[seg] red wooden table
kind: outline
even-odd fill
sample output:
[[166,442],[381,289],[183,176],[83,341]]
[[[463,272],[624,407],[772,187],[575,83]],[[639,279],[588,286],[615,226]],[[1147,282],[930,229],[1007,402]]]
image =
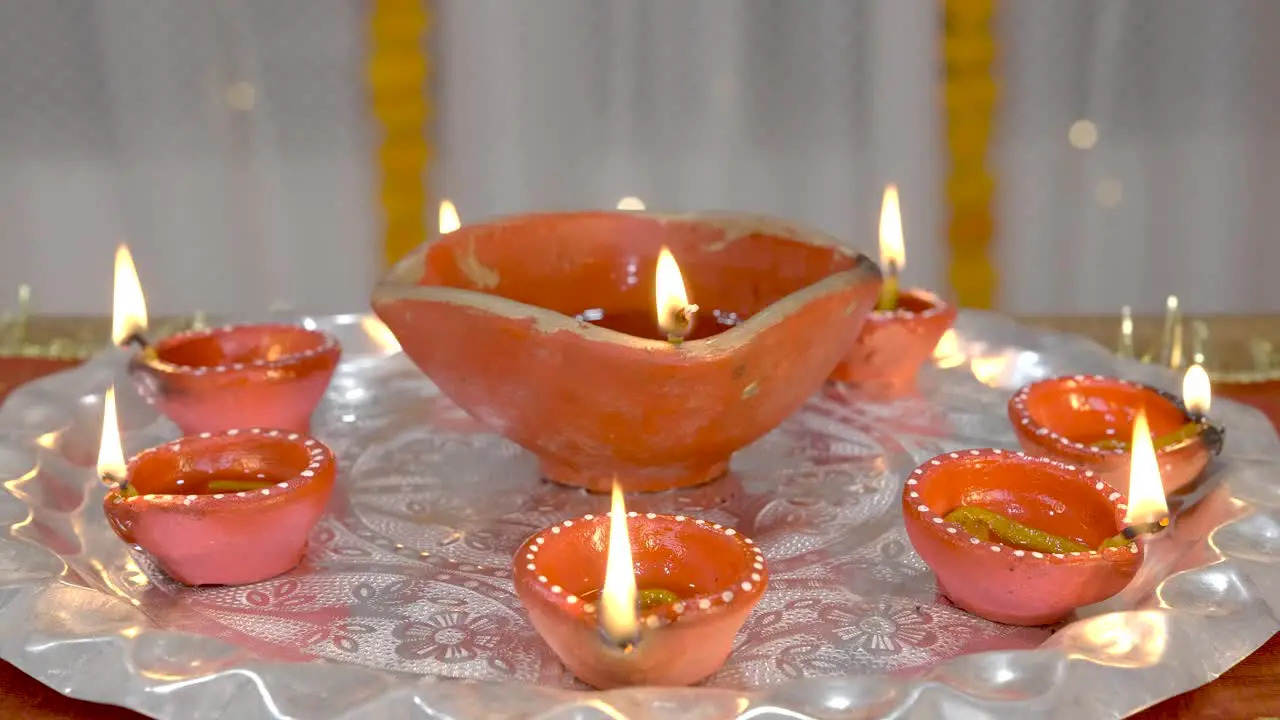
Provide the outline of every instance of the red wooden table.
[[[1280,714],[1280,635],[1276,635],[1253,655],[1209,685],[1166,701],[1136,716],[1141,720],[1160,718],[1183,718],[1201,720],[1247,720]],[[126,709],[71,699],[41,684],[9,663],[0,661],[0,720],[144,720],[142,716]],[[0,401],[14,386],[70,365],[61,361],[0,358]],[[1280,429],[1280,416],[1271,413],[1270,418]]]

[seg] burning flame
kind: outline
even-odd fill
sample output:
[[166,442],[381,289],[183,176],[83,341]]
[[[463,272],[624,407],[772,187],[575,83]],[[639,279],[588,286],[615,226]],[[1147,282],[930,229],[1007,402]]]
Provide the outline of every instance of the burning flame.
[[1210,409],[1212,396],[1211,385],[1208,375],[1200,364],[1192,364],[1183,375],[1182,393],[1184,404],[1189,412],[1198,415],[1207,415]]
[[628,196],[620,199],[615,207],[619,210],[630,211],[642,211],[646,210],[646,205],[640,198],[633,196]]
[[663,332],[683,336],[689,329],[686,314],[692,310],[696,310],[696,306],[690,305],[686,289],[679,266],[668,248],[662,246],[656,268],[655,294],[658,325]]
[[97,464],[98,473],[100,477],[110,477],[119,480],[124,480],[126,469],[118,424],[114,386],[110,386],[106,392],[104,402],[103,422]]
[[898,191],[896,185],[891,184],[885,187],[879,224],[879,244],[881,267],[888,268],[891,264],[900,272],[905,266],[905,249]]
[[1165,519],[1169,514],[1162,484],[1159,467],[1148,421],[1144,410],[1140,410],[1134,421],[1131,448],[1131,465],[1128,494],[1128,507],[1125,517],[1125,524],[1131,525],[1155,522]]
[[148,325],[148,318],[145,300],[132,257],[127,245],[120,244],[115,254],[112,320],[112,343],[118,346],[122,345],[131,335],[146,333]]
[[613,487],[605,580],[600,599],[600,624],[605,635],[615,642],[624,643],[634,638],[639,630],[639,620],[637,610],[637,592],[632,555],[627,526],[627,515],[621,487],[615,480]]
[[446,199],[441,201],[438,212],[438,226],[439,234],[443,235],[451,233],[457,230],[461,227],[461,221],[455,205],[450,200]]

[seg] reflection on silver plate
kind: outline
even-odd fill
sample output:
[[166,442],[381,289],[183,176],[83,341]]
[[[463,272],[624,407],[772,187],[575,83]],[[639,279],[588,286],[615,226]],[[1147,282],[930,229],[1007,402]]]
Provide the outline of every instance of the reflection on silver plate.
[[[869,403],[843,389],[829,386],[777,430],[736,455],[730,475],[700,488],[632,498],[631,509],[692,514],[739,528],[762,546],[771,563],[771,587],[741,633],[728,664],[700,688],[591,692],[570,677],[530,627],[513,592],[508,559],[527,535],[559,520],[603,509],[607,499],[541,482],[528,453],[485,430],[445,399],[401,356],[381,325],[362,315],[303,319],[339,335],[345,356],[313,427],[341,458],[340,490],[314,535],[305,565],[288,575],[251,586],[191,589],[177,585],[116,539],[104,522],[94,472],[103,389],[117,380],[128,452],[175,437],[175,429],[129,392],[118,352],[106,352],[80,368],[23,386],[0,409],[0,520],[10,531],[0,541],[0,656],[63,692],[167,718],[365,718],[538,716],[543,718],[792,717],[1118,717],[1203,683],[1247,655],[1279,628],[1273,608],[1280,602],[1280,442],[1262,415],[1223,401],[1214,412],[1230,429],[1227,453],[1186,498],[1173,528],[1153,542],[1145,571],[1121,596],[1085,610],[1064,628],[1024,629],[986,622],[949,605],[905,537],[897,504],[904,476],[934,454],[970,447],[1015,447],[1004,406],[1011,389],[1034,379],[1068,373],[1151,374],[1154,370],[1120,363],[1086,340],[1031,331],[996,315],[966,312],[922,380],[923,397],[890,404]],[[1143,379],[1168,386],[1173,379],[1150,374]]]

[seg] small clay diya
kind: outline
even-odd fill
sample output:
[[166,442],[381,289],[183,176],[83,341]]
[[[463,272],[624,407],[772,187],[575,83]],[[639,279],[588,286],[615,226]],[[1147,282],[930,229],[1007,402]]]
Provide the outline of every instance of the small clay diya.
[[239,427],[269,427],[305,434],[309,429],[311,415],[327,388],[341,354],[337,340],[325,333],[289,324],[251,324],[185,332],[169,337],[136,354],[130,364],[130,372],[143,395],[179,426],[183,434],[215,433]]
[[[721,667],[731,651],[736,634],[766,589],[768,577],[763,555],[753,542],[730,528],[691,517],[629,512],[627,526],[641,601],[640,632],[634,643],[623,649],[602,634],[597,596],[604,585],[611,512],[604,517],[589,515],[543,530],[525,542],[513,559],[515,587],[535,629],[572,673],[599,690],[631,685],[684,686],[704,680]],[[646,608],[646,596],[654,599]]]
[[1120,487],[1127,487],[1131,459],[1127,441],[1132,436],[1134,419],[1140,410],[1145,410],[1153,435],[1161,477],[1166,494],[1170,494],[1195,479],[1211,459],[1222,451],[1225,431],[1200,414],[1189,412],[1183,401],[1174,395],[1150,386],[1114,378],[1076,375],[1039,381],[1019,389],[1008,402],[1008,414],[1023,449],[1092,470],[1105,480]]
[[[1138,543],[1111,544],[1125,526],[1126,498],[1091,471],[1050,459],[996,448],[945,453],[920,466],[907,478],[902,497],[905,526],[914,549],[936,574],[939,591],[959,607],[994,622],[1027,626],[1053,624],[1078,608],[1109,598],[1124,588],[1140,569],[1144,553]],[[994,523],[985,528],[972,521],[984,515],[1001,519],[1002,527]],[[1059,543],[1041,551],[1039,542]]]
[[896,308],[892,310],[875,310],[869,315],[855,344],[831,375],[832,380],[850,385],[873,396],[891,398],[909,395],[915,391],[919,370],[930,358],[939,341],[956,319],[957,309],[934,294],[920,289],[910,289],[898,294]]
[[293,569],[304,557],[309,533],[326,508],[334,485],[335,465],[331,451],[317,440],[284,430],[253,428],[187,437],[145,451],[131,458],[124,481],[110,490],[104,499],[104,511],[111,527],[121,539],[146,551],[169,576],[187,585],[239,585],[261,581]]
[[[373,292],[373,308],[399,340],[405,353],[462,409],[538,456],[545,478],[606,493],[616,476],[628,491],[655,491],[704,483],[725,473],[732,453],[764,435],[801,407],[853,343],[880,287],[880,273],[873,261],[842,248],[835,239],[779,221],[737,214],[664,215],[638,212],[581,212],[521,216],[465,226],[420,247],[398,264]],[[681,342],[669,341],[655,309],[657,261],[664,246],[674,256],[698,315]]]

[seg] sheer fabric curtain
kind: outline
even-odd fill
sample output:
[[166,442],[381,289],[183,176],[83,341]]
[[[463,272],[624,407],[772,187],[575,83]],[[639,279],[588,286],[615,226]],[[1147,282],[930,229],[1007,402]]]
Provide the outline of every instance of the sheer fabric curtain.
[[116,242],[131,244],[153,313],[259,311],[273,305],[329,311],[364,307],[377,262],[378,241],[363,65],[363,4],[346,0],[189,0],[100,2],[0,0],[0,306],[12,307],[18,283],[33,284],[37,311],[105,313],[110,308],[111,259]]
[[438,5],[436,93],[440,158],[434,185],[438,194],[456,201],[464,221],[527,210],[612,207],[622,196],[637,195],[653,210],[729,209],[771,214],[815,226],[874,256],[882,185],[892,180],[902,186],[908,280],[937,286],[945,276],[941,204],[942,138],[938,101],[938,5],[932,0],[880,2],[765,0],[543,0],[521,3],[504,0],[444,0]]
[[[239,311],[282,305],[326,311],[363,307],[379,265],[381,212],[377,202],[376,141],[365,83],[367,3],[354,0],[258,0],[80,3],[69,0],[0,1],[0,306],[11,306],[18,283],[32,283],[42,311],[102,312],[109,301],[111,249],[122,239],[131,243],[156,312]],[[825,229],[857,248],[874,252],[877,207],[884,182],[897,181],[903,188],[909,281],[945,289],[942,120],[939,98],[939,5],[932,0],[698,0],[436,0],[432,46],[437,157],[430,199],[455,199],[465,220],[534,209],[610,207],[623,195],[636,195],[660,210],[733,209],[781,215]],[[1280,217],[1280,86],[1271,76],[1280,5],[1264,0],[1047,0],[1000,4],[1001,109],[992,160],[998,179],[998,252],[1003,309],[1026,312],[1113,312],[1123,303],[1154,311],[1172,291],[1195,311],[1280,311],[1274,273],[1280,266],[1280,244],[1273,236]]]
[[1149,312],[1161,311],[1166,294],[1179,293],[1188,312],[1280,312],[1280,133],[1280,84],[1275,77],[1280,4],[1266,0],[1044,0],[1000,4],[1004,85],[996,161],[1000,177],[1000,255],[1004,309],[1028,312],[1116,312],[1124,303]]

